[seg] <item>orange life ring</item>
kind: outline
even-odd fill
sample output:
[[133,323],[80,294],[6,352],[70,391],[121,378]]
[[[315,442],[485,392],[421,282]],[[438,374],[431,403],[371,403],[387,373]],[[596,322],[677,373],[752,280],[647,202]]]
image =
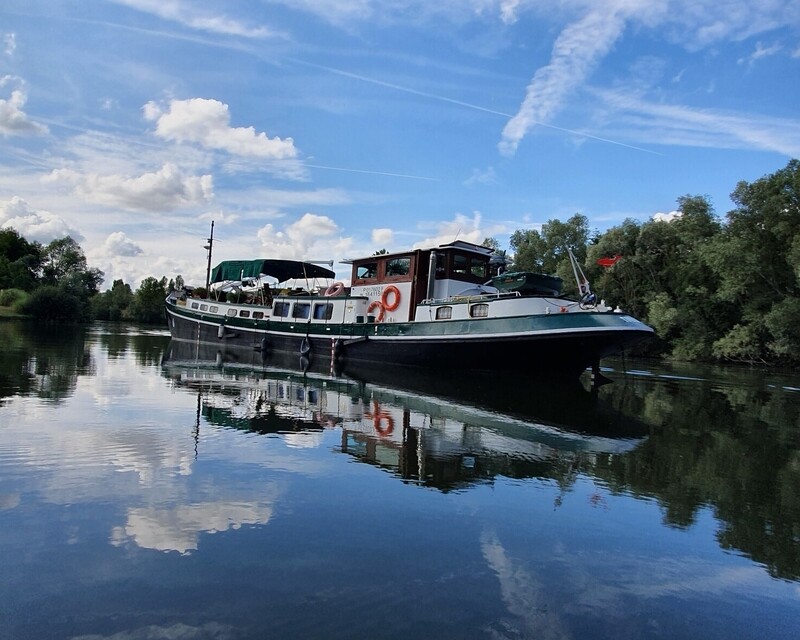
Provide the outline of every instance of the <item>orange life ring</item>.
[[344,284],[340,281],[335,282],[326,289],[323,296],[331,297],[340,295],[345,289]]
[[375,319],[375,322],[380,323],[384,319],[385,309],[381,301],[375,300],[369,306],[367,311],[368,315],[372,313],[374,309],[378,308],[378,313]]
[[[389,285],[383,290],[381,302],[386,311],[394,311],[400,305],[401,295],[399,289],[393,285]],[[389,294],[394,294],[394,301],[389,305],[388,300]]]
[[[374,416],[373,425],[376,432],[380,437],[386,437],[392,434],[394,429],[394,421],[392,416],[386,412],[382,412]],[[386,426],[382,427],[385,420]]]

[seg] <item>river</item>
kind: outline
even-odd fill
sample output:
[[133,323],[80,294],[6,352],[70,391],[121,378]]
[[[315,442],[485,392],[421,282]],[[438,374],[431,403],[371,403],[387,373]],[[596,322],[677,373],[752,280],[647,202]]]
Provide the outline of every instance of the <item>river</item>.
[[610,385],[548,383],[517,377],[480,378],[456,370],[446,377],[387,370],[336,376],[321,362],[305,372],[288,366],[268,367],[171,343],[167,332],[114,324],[35,330],[7,320],[0,329],[0,638],[102,640],[292,638],[448,639],[797,638],[800,633],[800,378],[787,374],[618,360],[603,363]]

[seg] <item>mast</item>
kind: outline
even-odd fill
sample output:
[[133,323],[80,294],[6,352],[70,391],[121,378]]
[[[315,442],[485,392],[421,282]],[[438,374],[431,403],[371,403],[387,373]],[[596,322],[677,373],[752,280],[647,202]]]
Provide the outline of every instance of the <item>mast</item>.
[[213,241],[214,222],[212,219],[211,226],[210,237],[208,238],[207,243],[204,247],[207,251],[207,268],[205,290],[206,288],[206,298],[208,299],[210,296],[209,285],[210,287],[210,277]]

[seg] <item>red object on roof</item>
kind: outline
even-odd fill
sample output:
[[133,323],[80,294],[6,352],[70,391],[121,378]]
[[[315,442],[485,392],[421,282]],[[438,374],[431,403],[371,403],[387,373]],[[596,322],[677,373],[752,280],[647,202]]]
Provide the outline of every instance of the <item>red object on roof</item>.
[[601,258],[597,260],[597,264],[604,267],[610,267],[617,263],[622,257],[621,255],[615,255],[612,257],[607,257]]

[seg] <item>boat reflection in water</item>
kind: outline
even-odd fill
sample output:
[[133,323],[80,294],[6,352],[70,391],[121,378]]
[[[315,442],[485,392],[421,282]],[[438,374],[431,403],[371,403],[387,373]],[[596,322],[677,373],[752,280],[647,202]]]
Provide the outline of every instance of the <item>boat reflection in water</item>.
[[294,358],[284,362],[270,357],[269,366],[262,366],[260,354],[241,350],[218,350],[198,343],[172,341],[165,357],[164,372],[177,386],[198,391],[198,429],[201,415],[209,424],[264,434],[279,434],[293,446],[315,446],[321,442],[323,429],[341,429],[341,451],[390,472],[407,482],[449,490],[501,476],[516,478],[544,477],[567,481],[601,461],[605,468],[614,458],[636,448],[646,434],[645,426],[621,414],[611,396],[596,388],[587,389],[578,381],[550,386],[518,376],[442,376],[415,369],[383,371],[378,368],[346,368],[332,375],[330,362],[311,363]]

